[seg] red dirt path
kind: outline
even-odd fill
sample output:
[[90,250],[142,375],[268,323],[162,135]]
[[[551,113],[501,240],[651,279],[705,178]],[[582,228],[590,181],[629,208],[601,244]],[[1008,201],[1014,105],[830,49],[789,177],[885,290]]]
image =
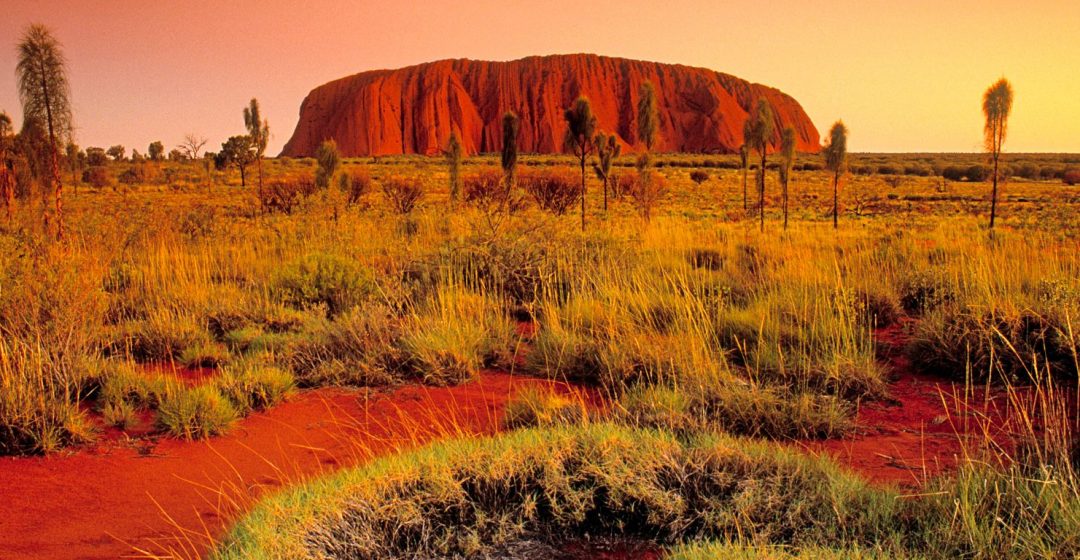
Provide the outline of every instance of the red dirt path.
[[[497,431],[503,405],[522,386],[547,382],[501,373],[485,373],[477,381],[451,388],[407,386],[389,392],[331,389],[304,392],[285,404],[244,419],[226,435],[203,442],[186,442],[168,438],[127,438],[117,431],[109,431],[97,447],[49,457],[0,459],[0,496],[4,501],[0,521],[0,559],[97,559],[141,556],[134,547],[156,552],[168,547],[190,557],[207,549],[234,515],[267,490],[445,436],[484,434]],[[902,326],[893,326],[876,333],[893,375],[888,401],[864,404],[857,413],[855,433],[847,438],[798,444],[812,453],[826,453],[872,481],[912,486],[955,467],[964,452],[964,441],[1008,443],[1006,394],[977,388],[972,396],[964,397],[963,385],[915,373],[900,350],[907,339]],[[559,392],[576,391],[558,383]],[[596,406],[592,395],[579,397]]]
[[[490,433],[497,430],[503,406],[516,391],[528,385],[546,382],[498,373],[485,373],[476,381],[450,388],[407,386],[390,392],[332,389],[305,391],[286,403],[242,420],[226,435],[202,442],[188,442],[167,438],[121,440],[110,438],[96,447],[48,457],[0,458],[0,559],[108,559],[142,556],[133,549],[205,551],[233,513],[267,490],[443,436]],[[176,540],[181,528],[198,530]],[[559,391],[571,390],[559,384]]]
[[[857,412],[855,432],[847,437],[799,444],[813,453],[826,453],[834,457],[838,462],[874,482],[893,483],[906,487],[917,487],[930,478],[953,470],[966,453],[975,454],[1009,448],[1011,439],[1008,431],[1009,395],[1001,389],[975,385],[966,395],[964,385],[940,377],[918,374],[902,351],[909,337],[901,323],[876,331],[876,341],[891,374],[887,400],[864,403]],[[986,441],[992,441],[999,449],[986,449]]]

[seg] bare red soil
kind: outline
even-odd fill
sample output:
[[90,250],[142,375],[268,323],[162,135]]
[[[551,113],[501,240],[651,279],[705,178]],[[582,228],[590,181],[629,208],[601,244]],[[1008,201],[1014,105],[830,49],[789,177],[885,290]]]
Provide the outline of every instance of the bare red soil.
[[[129,557],[170,549],[190,557],[209,548],[230,520],[266,491],[446,436],[488,434],[498,430],[504,404],[522,387],[549,382],[487,371],[476,381],[450,388],[408,386],[390,391],[326,389],[303,392],[285,404],[242,420],[229,434],[203,442],[188,442],[154,436],[149,424],[124,431],[108,429],[96,446],[56,456],[0,459],[0,494],[6,510],[0,517],[0,559],[67,558],[87,559]],[[902,325],[880,330],[876,335],[892,374],[888,400],[864,404],[857,413],[855,433],[847,438],[798,444],[812,453],[826,453],[871,481],[916,487],[929,478],[950,471],[965,454],[982,452],[988,442],[1008,450],[1008,395],[1001,390],[973,387],[916,373],[901,351],[907,339]],[[615,541],[574,543],[558,552],[569,558],[659,558],[660,550],[645,545]],[[598,395],[560,384],[551,384],[558,392],[573,393],[590,407],[605,407]]]
[[863,404],[857,412],[855,433],[846,438],[801,443],[813,453],[827,453],[844,465],[874,482],[893,483],[907,487],[917,487],[930,478],[953,470],[962,458],[1008,450],[1010,446],[1009,395],[1000,388],[975,385],[965,389],[965,384],[938,377],[917,373],[903,352],[908,337],[902,324],[880,329],[875,335],[884,360],[892,371],[888,399]]
[[[233,516],[267,490],[445,436],[485,434],[498,430],[504,404],[522,387],[546,382],[500,373],[485,373],[476,381],[450,388],[411,386],[384,392],[337,389],[307,391],[267,412],[254,414],[238,423],[227,435],[198,443],[153,437],[129,438],[115,432],[94,447],[46,457],[0,459],[0,491],[5,511],[0,516],[0,559],[109,559],[141,556],[137,550],[160,551],[165,548],[191,552],[205,551]],[[572,391],[564,385],[555,385],[560,392]]]

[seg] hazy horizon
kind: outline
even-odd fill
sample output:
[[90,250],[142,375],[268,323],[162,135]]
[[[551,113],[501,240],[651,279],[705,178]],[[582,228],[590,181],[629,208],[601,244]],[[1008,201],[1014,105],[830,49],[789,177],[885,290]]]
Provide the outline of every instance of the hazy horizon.
[[828,9],[787,0],[747,8],[743,3],[677,2],[658,9],[645,2],[528,5],[476,2],[463,6],[443,2],[394,4],[391,10],[372,2],[342,4],[325,1],[302,9],[287,2],[236,2],[221,6],[208,2],[160,6],[13,0],[0,27],[7,44],[0,47],[0,109],[9,112],[18,128],[22,118],[15,86],[15,44],[29,23],[47,24],[63,44],[68,59],[77,141],[82,147],[121,144],[144,153],[149,142],[160,140],[171,150],[189,131],[209,138],[208,148],[215,151],[228,136],[244,132],[241,111],[251,97],[259,99],[273,134],[267,154],[277,154],[295,128],[301,102],[310,90],[326,82],[368,70],[397,68],[442,59],[512,60],[529,56],[584,53],[703,67],[780,89],[800,102],[822,135],[839,118],[851,128],[851,151],[869,153],[980,152],[982,127],[981,92],[1001,76],[1009,78],[1017,92],[1006,150],[1012,153],[1080,153],[1080,73],[1069,70],[1080,57],[1080,8],[1073,2],[1046,0],[1019,5],[1002,0],[954,2],[944,8],[934,3],[834,2]]

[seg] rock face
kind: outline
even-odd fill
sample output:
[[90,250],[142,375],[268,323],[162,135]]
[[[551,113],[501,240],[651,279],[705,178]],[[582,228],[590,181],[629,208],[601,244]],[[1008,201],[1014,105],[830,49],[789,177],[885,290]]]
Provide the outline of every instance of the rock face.
[[531,57],[509,62],[488,62],[463,59],[438,61],[400,69],[363,72],[316,87],[302,103],[297,127],[281,154],[287,156],[311,156],[323,140],[334,138],[343,156],[441,153],[453,131],[457,133],[466,153],[491,152],[501,149],[501,115],[510,109],[520,116],[519,151],[527,153],[561,152],[566,125],[562,113],[580,93],[590,99],[600,130],[616,133],[627,150],[637,145],[637,108],[639,84],[651,80],[657,93],[660,116],[658,151],[734,153],[742,143],[742,124],[758,98],[768,98],[776,116],[775,149],[783,127],[794,126],[800,152],[817,152],[820,134],[796,100],[778,90],[707,69],[581,54]]

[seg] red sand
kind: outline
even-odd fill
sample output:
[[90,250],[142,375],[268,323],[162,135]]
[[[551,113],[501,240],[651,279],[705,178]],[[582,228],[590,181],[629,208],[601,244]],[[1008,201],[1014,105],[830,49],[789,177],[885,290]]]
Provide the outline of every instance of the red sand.
[[965,395],[964,384],[916,373],[902,350],[908,339],[901,324],[877,331],[877,342],[885,350],[892,377],[887,401],[865,403],[857,412],[855,433],[844,438],[801,443],[813,453],[823,452],[832,455],[837,461],[874,482],[895,483],[907,487],[916,487],[931,477],[953,470],[960,459],[987,451],[986,441],[1007,448],[1011,439],[1008,433],[1008,395],[1000,389],[975,386],[971,394]]
[[[131,438],[118,430],[108,430],[97,447],[49,457],[0,459],[0,495],[6,503],[0,518],[0,559],[140,557],[133,546],[155,552],[170,548],[189,558],[209,547],[226,522],[266,490],[448,435],[496,432],[504,403],[521,387],[544,382],[489,371],[474,382],[451,388],[404,387],[390,392],[331,389],[304,392],[285,404],[242,420],[227,435],[198,443],[150,437]],[[894,326],[877,332],[882,347],[894,349],[887,360],[894,375],[889,401],[865,404],[857,413],[855,434],[843,439],[800,443],[812,453],[827,453],[872,481],[912,486],[954,467],[963,455],[989,439],[1007,446],[1006,394],[977,387],[974,396],[964,397],[962,384],[916,374],[900,351],[907,338],[901,326]],[[618,547],[603,551],[610,559],[626,556]],[[600,406],[593,394],[580,397],[593,406]],[[602,551],[585,547],[590,556]],[[559,391],[574,390],[558,384]]]
[[[188,442],[167,438],[108,438],[96,447],[47,457],[0,458],[0,495],[4,502],[0,522],[0,556],[3,560],[60,558],[99,559],[140,556],[133,547],[159,551],[163,548],[203,552],[232,514],[268,489],[448,435],[489,433],[497,430],[503,405],[519,388],[542,382],[498,373],[486,373],[477,381],[451,388],[407,386],[388,393],[338,389],[307,391],[267,412],[255,414],[239,422],[227,435],[202,442]],[[179,527],[191,532],[178,540]]]

